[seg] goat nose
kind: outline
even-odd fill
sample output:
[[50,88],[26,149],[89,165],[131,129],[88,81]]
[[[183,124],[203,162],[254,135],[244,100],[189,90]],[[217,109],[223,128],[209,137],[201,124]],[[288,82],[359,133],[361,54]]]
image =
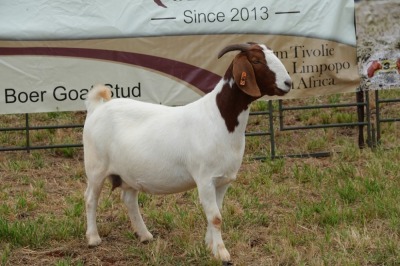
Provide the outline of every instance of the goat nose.
[[292,80],[291,79],[287,79],[284,83],[287,87],[291,88],[292,86]]

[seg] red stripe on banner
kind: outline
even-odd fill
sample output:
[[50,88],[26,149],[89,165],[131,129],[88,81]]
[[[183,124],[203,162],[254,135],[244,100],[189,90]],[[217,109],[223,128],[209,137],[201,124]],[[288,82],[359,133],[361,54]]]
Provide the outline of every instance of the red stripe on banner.
[[205,93],[210,92],[215,86],[221,78],[219,75],[204,69],[188,64],[170,59],[137,53],[97,49],[75,48],[43,47],[2,47],[0,50],[0,55],[33,55],[56,56],[74,57],[96,59],[118,62],[142,67],[158,71],[169,75],[186,82],[196,87]]

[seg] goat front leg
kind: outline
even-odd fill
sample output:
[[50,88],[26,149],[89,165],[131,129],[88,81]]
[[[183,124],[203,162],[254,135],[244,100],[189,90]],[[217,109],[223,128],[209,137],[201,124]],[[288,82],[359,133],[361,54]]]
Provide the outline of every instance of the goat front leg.
[[[220,213],[222,213],[222,207],[224,196],[226,192],[230,185],[231,184],[225,184],[218,187],[216,187],[216,199],[217,205],[219,209]],[[212,240],[213,234],[213,228],[208,225],[207,227],[206,238],[206,243],[211,243],[214,241]]]
[[221,231],[222,223],[222,218],[219,207],[217,203],[216,189],[214,183],[210,182],[211,183],[198,185],[199,197],[207,218],[207,231],[205,239],[206,243],[213,253],[216,258],[220,259],[225,262],[230,262],[230,255],[226,248],[222,239]]
[[122,192],[121,197],[125,204],[128,210],[128,214],[130,218],[133,227],[141,242],[145,242],[150,241],[153,239],[153,235],[149,232],[144,222],[140,213],[138,202],[138,191],[133,189],[134,188],[128,188],[123,186],[122,188]]

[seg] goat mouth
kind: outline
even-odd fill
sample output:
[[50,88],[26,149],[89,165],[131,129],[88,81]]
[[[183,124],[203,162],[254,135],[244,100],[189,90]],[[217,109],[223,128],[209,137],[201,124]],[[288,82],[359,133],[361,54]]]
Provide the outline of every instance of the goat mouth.
[[288,91],[283,90],[279,88],[276,88],[274,91],[275,95],[280,96],[282,96],[288,93]]

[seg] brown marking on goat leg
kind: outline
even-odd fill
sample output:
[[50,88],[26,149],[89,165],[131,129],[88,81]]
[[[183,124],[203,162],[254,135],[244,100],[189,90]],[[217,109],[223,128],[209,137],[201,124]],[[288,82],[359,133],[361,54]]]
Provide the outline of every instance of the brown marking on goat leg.
[[112,184],[111,192],[112,191],[114,191],[114,189],[121,186],[122,184],[122,180],[120,176],[118,175],[113,174],[109,176],[110,180]]
[[215,227],[216,228],[219,230],[221,229],[222,222],[221,218],[217,217],[214,217],[212,221],[212,223]]

